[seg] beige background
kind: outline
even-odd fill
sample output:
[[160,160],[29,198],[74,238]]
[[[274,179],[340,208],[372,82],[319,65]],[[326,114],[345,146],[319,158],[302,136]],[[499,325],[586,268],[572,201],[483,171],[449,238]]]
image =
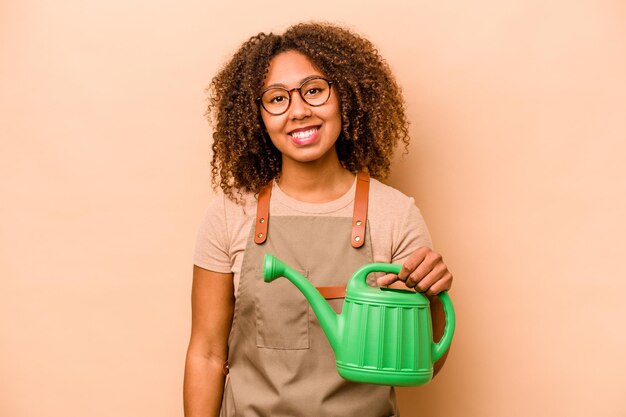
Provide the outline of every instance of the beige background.
[[484,417],[489,416],[626,416],[625,248],[626,222],[626,3],[618,0],[409,1],[228,2],[156,0],[63,1],[1,0],[0,7],[0,411],[1,417],[118,417],[182,415],[181,396],[183,361],[189,333],[191,258],[197,224],[208,200],[210,131],[204,118],[204,86],[239,44],[258,31],[280,30],[298,20],[325,19],[352,27],[375,41],[395,72],[406,96],[413,140],[409,155],[398,159],[390,183],[417,199],[435,240],[456,277],[452,295],[458,313],[458,330],[447,366],[430,386],[400,391],[404,416]]

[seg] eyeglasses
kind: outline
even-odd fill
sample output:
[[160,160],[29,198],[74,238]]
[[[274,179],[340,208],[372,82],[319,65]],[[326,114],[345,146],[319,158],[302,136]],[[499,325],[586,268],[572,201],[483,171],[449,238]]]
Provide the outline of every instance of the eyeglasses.
[[305,103],[314,107],[320,106],[326,103],[330,97],[331,91],[331,86],[333,82],[321,77],[315,77],[304,81],[300,87],[290,89],[290,90],[280,87],[272,87],[263,91],[257,100],[266,111],[275,116],[283,114],[289,109],[291,102],[291,93],[296,90]]

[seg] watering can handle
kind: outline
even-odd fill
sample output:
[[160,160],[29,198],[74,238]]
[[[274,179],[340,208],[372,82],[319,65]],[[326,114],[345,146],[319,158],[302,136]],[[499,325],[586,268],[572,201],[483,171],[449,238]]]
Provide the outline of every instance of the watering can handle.
[[397,264],[381,263],[371,263],[363,266],[353,273],[353,278],[348,282],[347,291],[356,291],[373,290],[373,288],[368,285],[366,279],[369,274],[375,272],[381,272],[397,274],[401,271],[402,266]]
[[446,322],[443,335],[439,341],[439,342],[433,344],[432,352],[433,362],[437,362],[449,348],[455,331],[456,323],[454,307],[446,290],[437,295],[442,303],[444,310]]

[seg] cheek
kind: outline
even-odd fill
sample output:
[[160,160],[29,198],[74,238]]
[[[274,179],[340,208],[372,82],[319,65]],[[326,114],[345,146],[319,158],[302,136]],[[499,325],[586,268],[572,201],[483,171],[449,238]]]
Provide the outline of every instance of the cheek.
[[265,112],[262,112],[261,117],[265,129],[269,132],[278,130],[283,128],[286,122],[286,117],[282,117],[285,115],[277,116],[273,116],[269,115]]
[[329,114],[327,120],[332,124],[334,129],[332,130],[337,130],[337,134],[341,133],[342,127],[342,119],[340,107],[336,105]]
[[335,97],[332,103],[332,106],[329,113],[329,117],[335,122],[340,124],[341,126],[342,121],[342,117],[341,106],[338,99]]
[[273,145],[278,148],[280,145],[279,135],[282,130],[282,125],[281,121],[276,119],[281,119],[274,117],[262,117],[263,127],[264,131],[264,135],[268,138]]
[[267,130],[268,128],[268,118],[265,114],[265,112],[261,111],[261,116],[262,126],[263,130]]

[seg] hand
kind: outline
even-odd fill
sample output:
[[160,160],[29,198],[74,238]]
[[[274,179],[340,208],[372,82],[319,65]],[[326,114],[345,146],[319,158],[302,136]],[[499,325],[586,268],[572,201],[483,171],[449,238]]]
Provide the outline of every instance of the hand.
[[403,281],[406,287],[413,288],[419,292],[423,292],[429,295],[435,295],[439,293],[450,289],[453,279],[452,275],[444,263],[441,255],[427,247],[420,247],[405,261],[399,274],[398,275],[388,274],[378,279],[377,282],[379,286],[386,286],[398,281]]

